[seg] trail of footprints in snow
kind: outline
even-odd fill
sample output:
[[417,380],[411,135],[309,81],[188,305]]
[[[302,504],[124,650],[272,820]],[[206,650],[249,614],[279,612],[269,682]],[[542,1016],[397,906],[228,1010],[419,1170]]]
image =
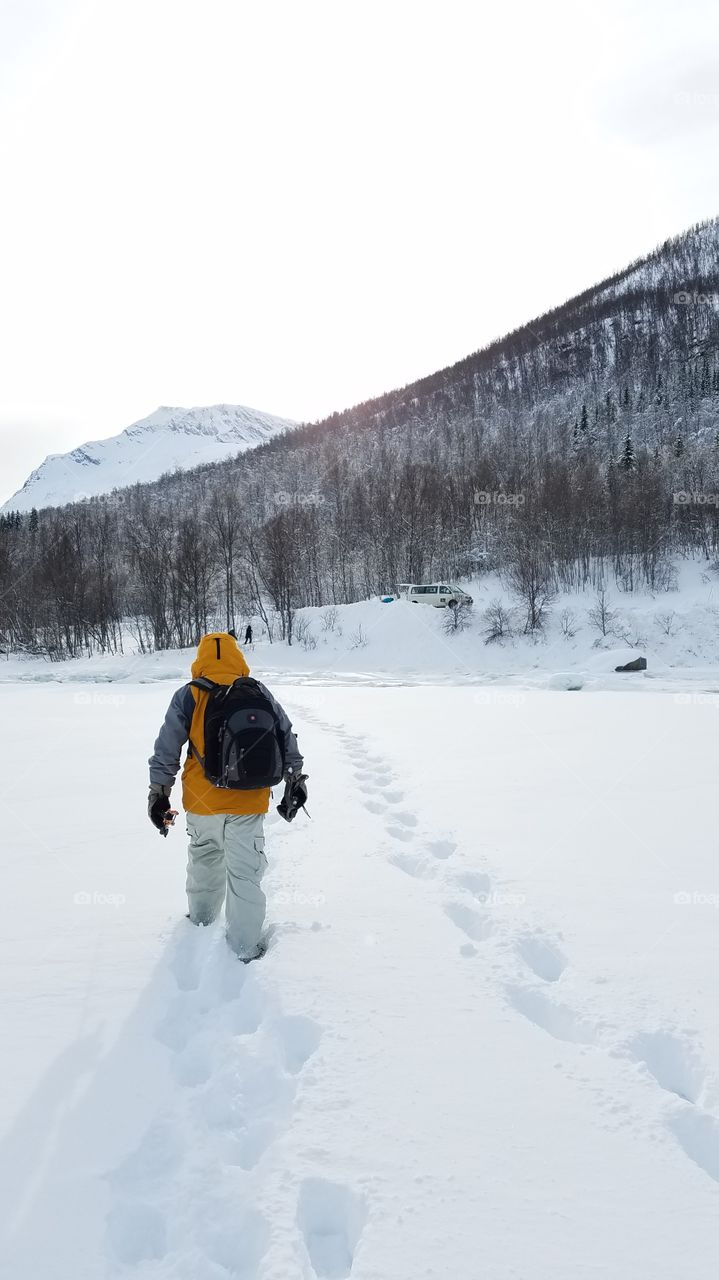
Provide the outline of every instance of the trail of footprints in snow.
[[[637,1033],[628,1043],[613,1052],[645,1070],[661,1088],[685,1105],[671,1112],[666,1123],[689,1158],[719,1183],[719,1118],[702,1105],[707,1087],[707,1076],[689,1039],[667,1031]],[[370,755],[355,736],[339,732],[354,765],[355,776],[370,795],[365,804],[371,813],[391,817],[386,832],[405,845],[413,842],[416,820],[412,814],[393,811],[403,798],[402,793],[391,789],[395,780],[378,756]],[[565,1004],[550,998],[544,990],[515,984],[506,989],[511,1007],[556,1040],[587,1046],[600,1046],[600,1028]],[[567,967],[567,960],[557,942],[538,932],[525,934],[516,941],[517,954],[542,984],[556,984]],[[389,856],[392,863],[413,877],[432,877],[435,869],[426,857],[446,862],[457,848],[450,840],[426,841],[423,852],[401,850]],[[486,940],[492,933],[491,921],[462,902],[445,903],[445,914],[469,940],[460,949],[465,956],[478,954],[474,943]],[[472,893],[479,902],[485,902],[493,887],[488,875],[470,870],[455,877],[456,884]]]
[[[628,1059],[649,1074],[662,1089],[684,1106],[674,1106],[665,1123],[688,1157],[715,1181],[719,1182],[719,1118],[704,1106],[709,1088],[707,1073],[690,1038],[667,1030],[640,1032],[610,1051],[615,1057]],[[600,1029],[566,1005],[553,1001],[543,990],[511,986],[507,990],[508,998],[515,1009],[548,1034],[559,1040],[576,1044],[600,1046]],[[539,935],[527,935],[517,941],[517,951],[537,977],[547,983],[557,983],[568,962],[557,945]]]
[[[143,1276],[169,1257],[182,1260],[195,1280],[229,1274],[240,1280],[257,1280],[270,1239],[270,1223],[252,1202],[253,1172],[276,1137],[289,1124],[298,1078],[320,1043],[322,1030],[311,1018],[284,1014],[272,1008],[254,971],[237,964],[219,933],[208,950],[200,933],[182,940],[170,965],[178,992],[155,1034],[172,1052],[171,1070],[180,1090],[177,1103],[151,1125],[137,1149],[108,1177],[115,1198],[107,1222],[107,1249],[113,1263]],[[364,1227],[364,1204],[349,1187],[312,1177],[299,1186],[296,1222],[317,1279],[349,1277],[357,1243]]]
[[[389,855],[391,863],[409,875],[419,878],[432,878],[436,873],[437,864],[448,861],[456,850],[457,844],[449,839],[424,840],[419,846],[415,829],[418,824],[415,814],[399,808],[405,795],[396,786],[397,779],[382,758],[367,751],[359,738],[342,730],[336,731],[329,725],[322,724],[323,728],[335,732],[347,751],[354,770],[354,777],[364,790],[366,808],[372,813],[387,819],[386,833],[399,844],[413,846],[409,849],[401,848]],[[446,916],[468,940],[459,948],[462,954],[472,956],[478,954],[474,943],[484,941],[493,932],[490,918],[463,902],[448,902],[444,907]],[[481,903],[491,891],[491,880],[485,874],[470,872],[455,877],[455,883],[461,888],[466,889]]]

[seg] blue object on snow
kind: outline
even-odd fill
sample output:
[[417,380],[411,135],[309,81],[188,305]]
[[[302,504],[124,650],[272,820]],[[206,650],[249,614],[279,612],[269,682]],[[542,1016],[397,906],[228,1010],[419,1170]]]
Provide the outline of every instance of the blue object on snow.
[[394,601],[394,596],[390,595],[388,595],[380,598],[383,603],[390,603]]

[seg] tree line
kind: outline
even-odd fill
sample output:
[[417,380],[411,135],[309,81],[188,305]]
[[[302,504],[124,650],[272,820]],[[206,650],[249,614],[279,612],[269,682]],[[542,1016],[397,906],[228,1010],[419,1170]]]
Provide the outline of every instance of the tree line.
[[601,286],[453,367],[388,395],[288,433],[233,459],[67,506],[0,517],[0,645],[59,658],[119,650],[128,631],[141,651],[195,644],[202,632],[259,616],[270,637],[292,641],[298,607],[347,603],[393,589],[399,582],[473,577],[490,568],[506,576],[526,605],[527,627],[542,626],[543,602],[558,588],[597,588],[611,579],[623,590],[671,588],[674,558],[688,554],[715,560],[719,533],[719,304],[719,231],[715,222],[694,229]]

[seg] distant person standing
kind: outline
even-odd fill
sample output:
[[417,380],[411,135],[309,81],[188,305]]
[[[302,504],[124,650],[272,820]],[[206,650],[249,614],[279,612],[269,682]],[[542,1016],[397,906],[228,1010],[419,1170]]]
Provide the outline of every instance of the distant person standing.
[[247,645],[251,645],[253,640],[253,633],[251,624],[248,623],[245,633],[244,643]]

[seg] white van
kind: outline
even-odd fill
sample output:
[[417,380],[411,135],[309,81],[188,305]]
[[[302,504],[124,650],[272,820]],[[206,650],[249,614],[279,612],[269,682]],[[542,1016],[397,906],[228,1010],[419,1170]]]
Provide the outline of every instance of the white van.
[[439,582],[428,584],[400,584],[399,589],[401,596],[412,603],[419,603],[431,605],[435,607],[454,607],[461,603],[469,605],[473,604],[473,598],[457,586],[450,583],[444,582]]

